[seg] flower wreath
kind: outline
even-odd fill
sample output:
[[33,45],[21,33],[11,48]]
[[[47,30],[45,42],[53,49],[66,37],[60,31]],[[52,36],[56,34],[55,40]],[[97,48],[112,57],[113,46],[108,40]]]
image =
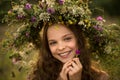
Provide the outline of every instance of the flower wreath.
[[105,26],[104,28],[103,23],[106,21],[100,16],[99,16],[96,18],[91,18],[91,12],[88,5],[88,1],[87,0],[81,1],[83,0],[43,0],[39,1],[36,3],[31,3],[26,0],[20,0],[17,2],[11,2],[12,4],[12,9],[9,10],[7,15],[5,16],[4,21],[8,23],[13,26],[13,24],[16,25],[14,24],[18,25],[16,27],[17,29],[12,38],[12,39],[6,41],[7,43],[6,42],[7,46],[9,43],[9,47],[12,47],[17,48],[17,55],[16,53],[11,56],[11,58],[15,57],[17,61],[18,60],[21,60],[22,58],[19,51],[18,53],[18,48],[22,49],[21,48],[21,46],[26,44],[27,43],[36,43],[41,41],[39,40],[35,40],[38,35],[37,35],[41,30],[43,26],[44,28],[44,24],[48,22],[50,24],[53,22],[63,22],[67,24],[74,24],[83,25],[82,29],[84,33],[89,41],[90,45],[90,49],[94,52],[99,53],[104,53],[104,47],[108,41],[105,33],[106,31]]

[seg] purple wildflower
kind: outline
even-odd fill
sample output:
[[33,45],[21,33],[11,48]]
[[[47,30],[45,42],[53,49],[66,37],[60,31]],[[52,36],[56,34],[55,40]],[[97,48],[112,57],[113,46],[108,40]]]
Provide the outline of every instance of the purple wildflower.
[[59,0],[59,4],[62,5],[64,4],[64,0]]
[[97,19],[99,21],[103,21],[103,18],[100,16],[98,16]]
[[52,8],[48,8],[47,11],[48,13],[52,14],[56,11]]
[[28,3],[25,5],[25,9],[31,9],[31,4]]
[[36,17],[33,16],[31,19],[31,22],[35,22],[36,21]]
[[76,50],[76,54],[79,55],[80,54],[80,50]]
[[95,29],[99,31],[102,31],[103,30],[102,27],[98,26],[94,26]]

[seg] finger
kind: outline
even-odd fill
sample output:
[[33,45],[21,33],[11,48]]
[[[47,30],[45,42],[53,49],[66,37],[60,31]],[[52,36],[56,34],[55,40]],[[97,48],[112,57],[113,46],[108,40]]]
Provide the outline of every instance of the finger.
[[74,58],[73,61],[80,67],[82,67],[82,65],[79,59],[80,58]]
[[71,71],[70,68],[66,68],[64,72],[66,75]]
[[79,68],[78,69],[79,66],[74,62],[76,61],[72,61],[72,64],[71,62],[73,69],[78,70]]
[[73,67],[70,66],[69,69],[69,73],[68,71],[69,76],[73,75],[76,71]]
[[68,70],[68,67],[71,66],[71,61],[73,60],[71,60],[67,62],[63,65],[62,72],[66,74]]

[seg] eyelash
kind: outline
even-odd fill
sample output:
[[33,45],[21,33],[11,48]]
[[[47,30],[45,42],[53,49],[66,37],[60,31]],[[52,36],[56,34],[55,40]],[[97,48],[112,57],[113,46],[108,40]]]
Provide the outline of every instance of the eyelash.
[[[71,37],[68,37],[64,38],[64,41],[69,41],[73,38]],[[58,42],[50,42],[49,45],[54,45]]]
[[68,41],[69,41],[73,38],[71,37],[67,37],[63,40]]
[[56,42],[53,42],[49,43],[49,45],[53,45],[57,43]]

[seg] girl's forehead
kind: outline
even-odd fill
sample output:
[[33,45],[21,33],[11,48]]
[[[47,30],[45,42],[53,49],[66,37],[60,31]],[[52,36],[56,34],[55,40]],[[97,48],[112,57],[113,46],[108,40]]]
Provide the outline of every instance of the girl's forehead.
[[65,28],[69,30],[70,27],[66,26],[68,25],[63,24],[55,23],[57,24],[50,25],[48,28],[48,29],[51,28],[58,30],[60,29],[58,28],[62,29]]
[[52,25],[54,26],[50,26],[48,29],[47,34],[48,38],[59,37],[61,37],[68,34],[73,34],[71,30],[69,30],[66,26],[60,25]]
[[51,33],[60,32],[71,32],[67,27],[67,26],[59,24],[54,24],[56,25],[49,26],[47,32],[48,33],[53,32]]

